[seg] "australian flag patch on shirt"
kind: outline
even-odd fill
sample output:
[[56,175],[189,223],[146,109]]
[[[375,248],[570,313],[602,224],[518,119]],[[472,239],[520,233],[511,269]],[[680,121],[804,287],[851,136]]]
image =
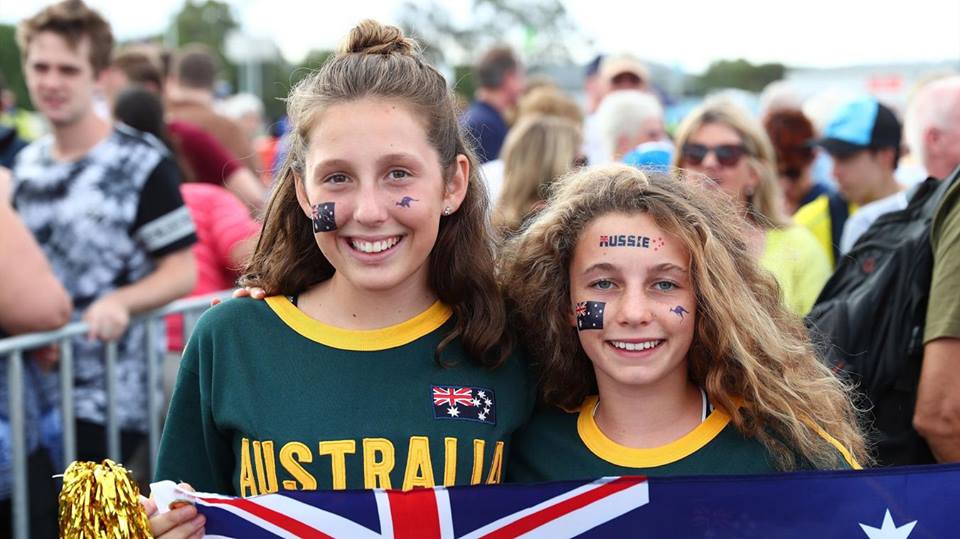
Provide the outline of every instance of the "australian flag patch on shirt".
[[496,408],[494,392],[488,388],[460,386],[432,386],[432,400],[435,419],[462,420],[475,421],[492,425],[496,424]]

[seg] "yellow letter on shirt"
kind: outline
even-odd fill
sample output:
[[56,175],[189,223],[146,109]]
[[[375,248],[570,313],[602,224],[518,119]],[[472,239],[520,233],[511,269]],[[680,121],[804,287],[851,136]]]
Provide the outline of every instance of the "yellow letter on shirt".
[[317,484],[316,479],[305,470],[300,464],[300,462],[311,464],[313,460],[313,456],[308,446],[300,442],[289,442],[282,447],[280,453],[280,460],[281,466],[296,480],[284,480],[282,484],[285,490],[297,490],[298,481],[302,486],[301,490],[317,490]]
[[435,485],[429,447],[429,441],[427,437],[419,436],[410,437],[407,461],[402,489],[409,490],[415,487],[432,487]]
[[481,439],[474,439],[473,466],[470,485],[475,485],[480,484],[482,480],[482,473],[484,458],[485,441]]
[[241,462],[239,482],[240,488],[240,494],[243,497],[259,495],[254,477],[253,468],[251,463],[250,452],[250,447],[249,440],[244,437],[241,442]]
[[388,439],[378,438],[363,438],[364,489],[379,488],[392,489],[390,476],[395,464],[395,453],[393,444]]
[[456,481],[457,451],[457,438],[453,437],[446,437],[445,441],[444,486],[453,486]]
[[278,489],[275,461],[275,456],[273,450],[274,445],[272,441],[254,441],[253,446],[255,459],[254,463],[260,487],[260,494],[271,493],[276,493]]
[[499,484],[501,480],[502,465],[504,445],[504,441],[498,441],[496,444],[486,484]]
[[323,441],[319,443],[319,455],[331,455],[332,483],[334,490],[342,490],[346,489],[346,477],[345,454],[355,454],[355,440],[341,440],[337,441]]

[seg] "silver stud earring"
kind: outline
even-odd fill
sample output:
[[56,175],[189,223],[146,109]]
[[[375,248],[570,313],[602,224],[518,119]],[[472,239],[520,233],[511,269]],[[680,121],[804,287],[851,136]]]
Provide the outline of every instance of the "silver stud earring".
[[442,214],[445,216],[449,216],[452,212],[451,208],[448,206],[444,208]]

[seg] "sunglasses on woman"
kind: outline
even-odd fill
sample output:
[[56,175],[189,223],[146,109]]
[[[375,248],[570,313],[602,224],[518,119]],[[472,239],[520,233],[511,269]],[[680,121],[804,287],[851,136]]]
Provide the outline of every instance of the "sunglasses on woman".
[[710,147],[705,145],[688,143],[683,145],[681,151],[682,160],[686,163],[695,166],[700,166],[709,153],[713,152],[718,163],[724,167],[733,167],[737,165],[742,157],[748,154],[747,149],[742,145],[727,144]]

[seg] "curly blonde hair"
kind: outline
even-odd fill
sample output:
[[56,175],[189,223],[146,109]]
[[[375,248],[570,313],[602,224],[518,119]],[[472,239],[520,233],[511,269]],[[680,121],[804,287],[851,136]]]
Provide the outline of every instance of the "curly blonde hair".
[[569,263],[581,232],[593,220],[610,212],[647,213],[663,230],[674,235],[690,253],[697,312],[694,339],[688,354],[689,378],[708,393],[710,402],[730,415],[733,424],[745,436],[756,438],[766,446],[782,470],[796,469],[799,456],[818,468],[837,467],[836,449],[818,431],[830,432],[860,463],[869,460],[850,389],[818,360],[802,322],[781,304],[779,287],[772,275],[761,269],[747,251],[740,228],[746,223],[730,217],[735,211],[731,202],[681,177],[617,165],[578,171],[553,184],[547,205],[523,231],[504,246],[499,276],[514,326],[538,367],[543,401],[568,409],[578,407],[585,397],[598,391],[593,367],[570,324]]

